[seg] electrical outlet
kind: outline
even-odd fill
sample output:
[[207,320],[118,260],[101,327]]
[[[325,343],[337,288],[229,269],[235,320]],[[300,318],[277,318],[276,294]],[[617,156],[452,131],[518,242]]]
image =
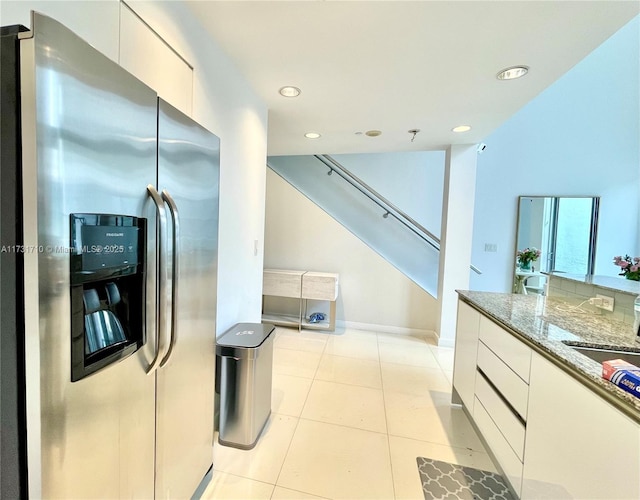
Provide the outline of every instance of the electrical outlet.
[[485,243],[484,251],[487,252],[497,252],[497,244]]
[[596,294],[596,298],[601,299],[602,301],[601,305],[596,304],[596,307],[601,308],[605,310],[613,312],[614,308],[614,298],[612,297],[607,296],[598,294]]

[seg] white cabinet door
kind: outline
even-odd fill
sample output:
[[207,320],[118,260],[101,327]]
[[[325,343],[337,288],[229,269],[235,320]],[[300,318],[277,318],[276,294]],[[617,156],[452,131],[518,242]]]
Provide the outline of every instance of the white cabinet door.
[[522,499],[559,498],[617,499],[640,499],[640,425],[628,418],[583,385],[539,355],[533,352],[532,358],[525,452],[524,474]]
[[186,62],[173,51],[171,47],[152,30],[132,11],[123,3],[121,7],[120,32],[120,65],[155,90],[160,97],[190,117],[192,113],[193,70]]
[[458,301],[458,309],[455,350],[453,384],[454,388],[469,411],[472,411],[474,403],[474,398],[478,341],[478,335],[480,319],[480,313],[462,301]]

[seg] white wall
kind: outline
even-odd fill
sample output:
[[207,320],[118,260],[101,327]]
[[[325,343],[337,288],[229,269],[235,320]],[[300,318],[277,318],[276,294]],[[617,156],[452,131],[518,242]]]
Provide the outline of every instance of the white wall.
[[438,300],[439,312],[437,324],[438,345],[453,347],[455,342],[457,315],[458,296],[455,290],[464,290],[469,288],[469,269],[471,261],[472,234],[474,211],[474,191],[477,163],[476,145],[451,145],[446,151],[442,225],[443,234],[440,252],[438,283]]
[[[207,34],[182,2],[154,2],[134,1],[127,4],[194,67],[192,117],[221,138],[220,212],[218,296],[218,315],[217,334],[221,333],[237,321],[260,322],[263,256],[265,181],[267,109],[229,58]],[[4,25],[21,23],[30,28],[29,9],[35,9],[60,21],[114,60],[118,62],[119,46],[119,15],[121,6],[118,1],[69,1],[61,2],[24,0],[19,2],[3,0],[0,4],[0,23]],[[258,240],[258,253],[254,256],[254,240]],[[137,47],[132,46],[125,50],[137,51]]]
[[337,319],[357,327],[381,325],[389,331],[405,332],[416,330],[423,332],[435,330],[438,308],[436,300],[412,282],[342,226],[275,173],[269,170],[267,174],[266,236],[265,245],[265,268],[274,268],[336,272],[340,274],[340,289],[337,304]]
[[[489,146],[478,160],[472,261],[484,274],[471,276],[472,289],[506,292],[510,291],[515,260],[515,244],[517,201],[519,195],[550,195],[601,196],[595,273],[616,276],[618,270],[611,262],[613,256],[627,253],[640,256],[640,97],[640,20],[636,18],[515,115],[484,141]],[[484,243],[498,243],[498,253],[484,252]]]
[[445,151],[422,151],[420,152],[406,152],[367,154],[352,154],[330,155],[355,175],[440,239],[443,195]]

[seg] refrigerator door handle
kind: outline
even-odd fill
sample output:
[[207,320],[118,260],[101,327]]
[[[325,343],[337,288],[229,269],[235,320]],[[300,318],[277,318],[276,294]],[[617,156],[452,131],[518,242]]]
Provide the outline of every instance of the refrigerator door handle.
[[166,238],[167,226],[167,220],[165,206],[162,198],[153,185],[149,184],[147,188],[148,193],[155,205],[159,224],[158,249],[158,259],[160,298],[160,303],[158,309],[158,318],[156,332],[156,351],[155,356],[148,368],[146,372],[149,375],[156,371],[162,358],[162,340],[165,336],[164,334],[166,319],[166,310],[164,301],[166,284],[165,255],[164,242]]
[[168,191],[166,189],[162,191],[162,198],[167,204],[173,221],[172,242],[172,278],[171,301],[171,335],[170,344],[167,352],[161,362],[159,367],[163,367],[169,361],[177,340],[178,321],[177,314],[178,297],[179,255],[180,228],[178,207]]

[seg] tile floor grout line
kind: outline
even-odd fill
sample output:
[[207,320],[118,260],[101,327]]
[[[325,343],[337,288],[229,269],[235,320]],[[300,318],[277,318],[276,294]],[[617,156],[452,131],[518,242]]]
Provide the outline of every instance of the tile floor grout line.
[[[429,450],[438,455],[458,457],[462,462],[481,463],[491,472],[495,468],[484,449],[477,449],[476,445],[465,446],[471,439],[456,440],[458,446],[452,446],[448,439],[449,431],[455,432],[454,426],[445,425],[445,434],[424,432],[417,427],[415,437],[409,428],[409,436],[397,435],[405,432],[405,411],[413,412],[412,397],[419,397],[415,409],[422,411],[423,403],[433,408],[433,416],[439,423],[449,412],[440,415],[438,408],[450,402],[451,382],[443,365],[450,356],[444,355],[439,358],[435,349],[423,353],[432,361],[430,366],[407,365],[402,362],[388,363],[381,358],[390,355],[403,356],[402,347],[391,347],[392,343],[384,341],[374,334],[367,338],[376,338],[376,359],[356,358],[342,353],[352,354],[367,350],[373,356],[373,345],[368,342],[350,342],[347,334],[345,342],[328,340],[333,336],[322,334],[326,340],[323,346],[315,339],[315,351],[282,348],[283,357],[278,365],[285,368],[287,360],[295,362],[290,366],[298,366],[303,376],[294,371],[278,374],[285,390],[289,386],[299,412],[273,412],[271,419],[289,419],[285,432],[259,454],[271,472],[260,480],[240,474],[226,473],[230,479],[219,482],[219,486],[230,493],[243,491],[250,486],[236,481],[237,478],[254,482],[255,494],[264,489],[261,500],[274,500],[284,493],[300,499],[304,494],[316,496],[323,490],[327,499],[343,497],[348,488],[337,486],[327,489],[317,480],[327,480],[312,466],[318,458],[314,437],[316,430],[328,439],[340,435],[343,439],[335,442],[338,449],[328,448],[322,452],[341,460],[326,470],[345,472],[371,454],[367,446],[354,446],[350,442],[375,443],[375,469],[368,467],[353,477],[364,488],[370,488],[369,484],[375,477],[369,477],[372,471],[388,499],[410,497],[414,491],[415,498],[422,497],[419,481],[415,474],[415,455],[430,457]],[[331,415],[340,421],[346,416],[347,422],[357,425],[375,415],[379,430],[372,430],[324,420],[302,417],[306,404],[315,402],[310,392],[316,381],[340,384],[337,388],[329,385],[320,386],[329,403],[335,400],[332,393],[358,394],[356,387],[381,391],[382,397],[370,392],[360,391],[376,400],[374,405],[357,404],[354,414],[342,415],[339,404]],[[408,339],[403,343],[401,338],[395,345],[405,347],[407,359],[412,359],[424,349]],[[353,380],[369,380],[377,375],[380,382],[379,387],[353,384]],[[290,474],[300,468],[296,465],[301,458],[309,465],[304,470],[304,480]],[[426,399],[417,394],[403,392],[402,388],[424,389]],[[273,463],[271,451],[277,452],[277,457],[283,457],[279,467]],[[319,361],[315,364],[295,361],[304,356]],[[412,418],[411,426],[422,426],[423,418]],[[299,336],[302,347],[309,347],[313,339],[308,343]],[[340,345],[341,353],[336,355],[330,351]],[[315,417],[325,418],[322,411],[311,414]],[[381,400],[384,424],[379,421]],[[337,380],[322,380],[322,373]],[[284,488],[292,491],[282,490],[276,495],[276,488]],[[238,458],[230,455],[231,465]],[[241,498],[250,498],[249,490]],[[278,484],[286,478],[288,484]],[[242,472],[244,467],[233,469]],[[444,380],[449,381],[445,390]],[[317,446],[323,447],[321,439]],[[396,386],[401,390],[391,390]]]
[[334,380],[328,380],[320,378],[314,378],[313,381],[325,382],[348,386],[351,387],[357,387],[367,389],[377,390],[381,391],[383,387],[377,388],[379,387],[374,387],[345,382]]
[[350,356],[345,356],[340,354],[328,353],[324,353],[321,355],[326,356],[330,356],[348,359],[354,360],[352,359],[369,362],[371,363],[375,363],[376,361],[375,360],[359,357],[361,358]]
[[320,353],[321,355],[324,351],[324,345],[322,350],[313,350],[303,349],[291,347],[278,346],[274,345],[274,349],[281,349],[289,351],[291,350],[304,352],[314,354]]
[[281,376],[287,376],[304,379],[307,380],[313,380],[313,378],[300,375],[297,375],[289,373],[281,373],[274,371],[273,370],[273,374]]
[[488,453],[484,450],[477,450],[472,448],[460,446],[456,446],[451,444],[444,444],[439,442],[433,441],[404,436],[393,434],[389,434],[390,437],[409,440],[427,444],[440,446],[450,448],[454,450],[458,450],[466,452],[470,452],[476,454],[481,454],[486,456],[490,458]]
[[[444,367],[432,349],[424,353],[434,362],[428,366],[420,365],[410,365],[383,361],[381,352],[392,344],[381,341],[376,336],[377,369],[380,377],[381,387],[373,387],[344,382],[340,380],[324,380],[319,377],[320,368],[326,356],[335,356],[347,360],[355,360],[366,361],[365,365],[369,365],[372,369],[374,360],[370,359],[339,354],[331,353],[328,338],[321,350],[313,351],[320,354],[320,359],[311,378],[288,374],[281,374],[312,381],[303,403],[302,410],[299,415],[290,415],[297,419],[292,438],[288,445],[283,462],[277,477],[275,486],[286,487],[278,484],[284,469],[284,465],[292,448],[294,439],[302,420],[339,428],[349,431],[361,431],[378,435],[386,435],[387,449],[387,458],[391,475],[392,489],[394,497],[401,494],[401,488],[397,489],[394,479],[401,481],[403,468],[399,467],[399,463],[394,464],[391,453],[391,436],[395,439],[406,439],[410,441],[453,449],[484,456],[487,455],[485,451],[472,448],[457,446],[452,446],[448,443],[419,439],[414,437],[402,436],[390,433],[387,403],[388,396],[395,392],[406,394],[401,391],[392,391],[384,381],[383,368],[386,365],[405,367],[436,376],[442,376],[448,383],[449,390],[436,391],[444,396],[450,392],[450,384]],[[343,386],[371,389],[382,392],[383,414],[386,432],[382,432],[323,420],[316,420],[312,418],[302,417],[305,407],[309,400],[315,381],[339,384]],[[352,352],[358,348],[357,343],[350,349],[345,349],[345,352]],[[290,349],[299,352],[312,352],[298,349]],[[403,343],[393,343],[397,346]],[[410,397],[413,393],[407,393]],[[439,407],[435,403],[434,408]],[[405,346],[410,349],[410,345]]]
[[320,378],[316,379],[313,380],[315,381],[333,383],[341,385],[345,385],[351,387],[355,387],[367,389],[378,390],[382,391],[382,388],[375,387],[345,382],[333,380],[328,380]]
[[382,370],[382,359],[380,355],[380,342],[378,337],[376,336],[378,339],[378,349],[379,365],[380,377],[382,388],[383,411],[385,423],[386,435],[389,463],[389,469],[391,473],[391,483],[393,494],[394,499],[396,498],[395,481],[393,462],[391,455],[391,449],[389,429],[388,421],[387,416],[387,410],[384,387],[384,380]]
[[[287,488],[283,486],[279,486],[278,484],[274,485],[274,490],[270,498],[273,499],[273,495],[275,492],[275,488],[279,488],[278,487],[292,491],[305,495],[316,497],[320,499],[320,498],[324,498],[326,497],[321,497],[317,495],[311,493],[296,489],[292,488]],[[329,500],[331,499],[326,499]]]
[[272,486],[275,488],[276,485],[267,481],[261,480],[239,475],[234,473],[227,472],[221,471],[217,471],[223,474],[224,474],[251,481],[253,481]]
[[[278,486],[278,482],[280,479],[284,465],[285,464],[289,453],[298,428],[300,423],[301,417],[296,417],[297,421],[286,451],[275,482],[275,486]],[[306,404],[306,398],[305,401]],[[308,393],[307,396],[308,398]],[[304,404],[303,407],[304,409]],[[273,492],[272,495],[273,497]]]
[[280,479],[284,465],[285,464],[289,453],[298,428],[300,423],[302,413],[306,405],[312,387],[322,359],[322,357],[326,348],[326,342],[325,342],[318,365],[316,367],[313,378],[311,380],[311,384],[305,398],[300,414],[297,418],[296,425],[290,441],[287,447],[285,455],[276,479],[276,483],[274,487],[274,491],[276,486],[278,486],[278,482]]
[[389,435],[385,432],[377,431],[374,430],[361,428],[339,423],[325,421],[307,417],[302,417],[297,417],[301,420],[340,427],[346,429],[372,433],[384,436]]
[[[243,480],[256,482],[267,485],[272,486],[272,490],[269,496],[270,500],[273,496],[274,492],[277,485],[270,483],[266,481],[250,478],[236,474],[231,473],[222,471],[216,471],[222,474],[235,477]],[[211,480],[205,491],[205,493],[213,481],[213,475]],[[216,472],[214,467],[214,473]]]
[[439,365],[439,363],[437,367],[433,367],[422,365],[417,365],[402,363],[383,361],[380,362],[381,365],[396,365],[405,367],[424,368],[428,370],[432,370],[442,372],[446,371]]
[[479,450],[472,448],[468,447],[456,446],[449,443],[444,443],[435,441],[431,441],[417,438],[394,434],[387,434],[391,437],[405,439],[418,442],[431,444],[454,449],[459,450],[463,450],[467,452],[478,453],[484,454],[489,456],[486,450]]

